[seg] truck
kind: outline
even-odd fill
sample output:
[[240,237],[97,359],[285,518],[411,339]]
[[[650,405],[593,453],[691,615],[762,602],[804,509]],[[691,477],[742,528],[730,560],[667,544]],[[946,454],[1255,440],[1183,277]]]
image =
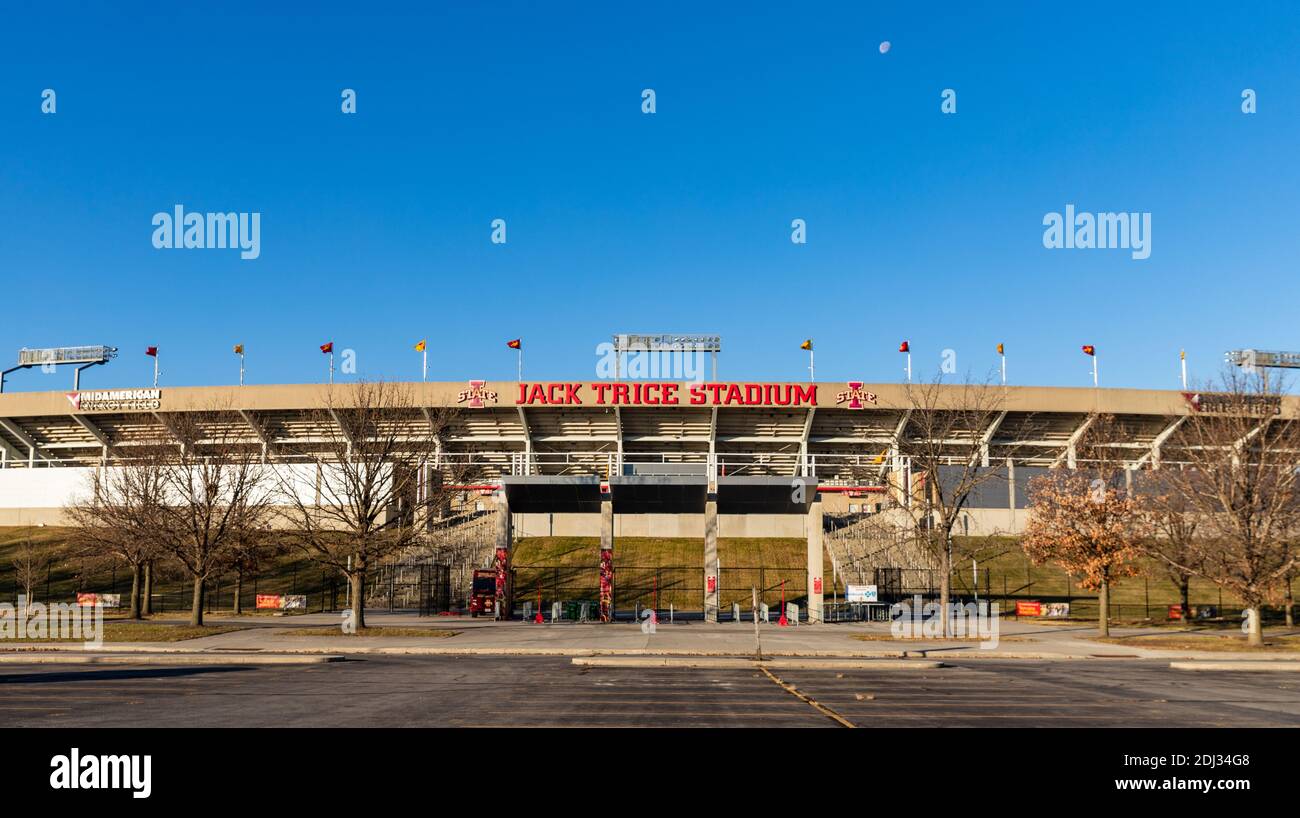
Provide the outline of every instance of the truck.
[[496,615],[496,579],[497,573],[495,569],[476,569],[473,573],[472,584],[469,599],[469,612],[471,617],[476,617],[482,614],[492,616]]

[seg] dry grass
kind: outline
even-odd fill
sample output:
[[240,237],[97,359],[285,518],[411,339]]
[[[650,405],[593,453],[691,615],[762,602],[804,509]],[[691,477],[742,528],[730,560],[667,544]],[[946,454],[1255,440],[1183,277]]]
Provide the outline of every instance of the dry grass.
[[458,635],[461,631],[434,628],[398,627],[369,627],[359,630],[353,634],[345,634],[337,625],[321,628],[299,628],[276,631],[281,635],[327,637],[410,637],[433,638],[449,638]]
[[[891,634],[883,633],[869,633],[867,634],[853,634],[852,638],[860,641],[875,642],[979,642],[984,640],[977,636],[930,638],[926,637],[896,637]],[[1029,642],[1034,640],[1025,637],[1009,636],[998,636],[998,642]]]
[[[215,635],[241,629],[234,626],[216,626],[194,627],[187,625],[170,625],[147,623],[106,622],[104,623],[103,642],[175,642]],[[76,638],[54,639],[32,639],[23,637],[7,641],[33,644],[60,642],[80,642],[85,640]]]
[[1260,648],[1249,645],[1244,635],[1225,635],[1208,633],[1201,636],[1166,634],[1147,635],[1124,637],[1094,637],[1095,641],[1132,647],[1169,650],[1192,650],[1242,652],[1252,652],[1261,650],[1282,651],[1300,651],[1300,634],[1270,635],[1266,631],[1264,648]]

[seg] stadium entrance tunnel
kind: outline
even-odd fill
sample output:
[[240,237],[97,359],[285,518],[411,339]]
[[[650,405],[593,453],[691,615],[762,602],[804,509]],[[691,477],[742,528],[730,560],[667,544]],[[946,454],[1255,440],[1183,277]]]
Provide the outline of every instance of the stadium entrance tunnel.
[[[598,562],[597,615],[601,622],[615,620],[615,581],[613,561],[616,517],[623,515],[659,515],[702,518],[703,611],[706,622],[718,622],[719,616],[722,567],[718,558],[719,515],[802,515],[807,541],[806,619],[810,622],[822,621],[823,518],[816,480],[807,477],[721,476],[711,481],[708,474],[675,473],[667,469],[612,476],[603,484],[599,476],[507,476],[502,479],[501,515],[497,538],[496,561],[498,596],[505,604],[496,606],[498,616],[513,616],[514,602],[509,591],[510,555],[513,542],[514,514],[599,514],[600,550]],[[544,622],[543,612],[533,613]]]
[[797,477],[731,476],[717,478],[717,492],[718,514],[806,514],[817,497],[817,481],[811,478]]
[[508,476],[502,478],[502,485],[509,510],[513,513],[600,513],[602,497],[601,482],[599,476]]
[[610,478],[609,485],[612,509],[615,514],[704,514],[708,495],[708,477],[699,476],[637,475]]

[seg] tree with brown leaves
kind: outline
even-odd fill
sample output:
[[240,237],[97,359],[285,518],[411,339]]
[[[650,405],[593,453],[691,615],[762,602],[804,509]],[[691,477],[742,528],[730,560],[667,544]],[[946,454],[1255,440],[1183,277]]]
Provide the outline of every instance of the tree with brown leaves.
[[1030,513],[1021,542],[1026,554],[1037,564],[1049,562],[1057,565],[1077,580],[1082,587],[1099,591],[1098,633],[1104,637],[1109,635],[1109,592],[1113,580],[1137,574],[1135,563],[1145,534],[1139,503],[1123,490],[1086,471],[1059,470],[1030,481]]

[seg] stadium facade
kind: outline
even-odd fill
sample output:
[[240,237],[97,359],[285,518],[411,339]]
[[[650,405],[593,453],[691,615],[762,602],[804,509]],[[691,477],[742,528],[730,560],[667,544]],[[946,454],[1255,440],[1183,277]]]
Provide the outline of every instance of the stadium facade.
[[[439,434],[433,466],[472,465],[476,482],[463,488],[480,502],[506,510],[502,545],[521,535],[600,535],[603,545],[625,536],[703,537],[706,545],[718,537],[807,537],[809,544],[809,606],[819,605],[823,518],[826,512],[867,515],[887,509],[891,486],[905,486],[912,473],[899,441],[912,433],[909,392],[903,384],[746,382],[708,383],[585,381],[399,383],[414,405],[430,410],[454,409]],[[0,526],[57,524],[93,470],[131,457],[133,448],[167,435],[175,415],[221,408],[238,411],[241,440],[277,466],[292,468],[324,441],[325,408],[347,400],[348,384],[90,390],[0,394]],[[1180,425],[1210,397],[1175,391],[997,386],[1001,409],[985,428],[958,429],[945,445],[955,458],[977,457],[1006,478],[981,486],[957,528],[962,534],[1016,533],[1023,525],[1028,479],[1051,468],[1076,466],[1075,445],[1093,418],[1112,415],[1125,431],[1117,445],[1131,469],[1151,469],[1177,460]],[[1278,414],[1297,417],[1296,398],[1279,401]]]

